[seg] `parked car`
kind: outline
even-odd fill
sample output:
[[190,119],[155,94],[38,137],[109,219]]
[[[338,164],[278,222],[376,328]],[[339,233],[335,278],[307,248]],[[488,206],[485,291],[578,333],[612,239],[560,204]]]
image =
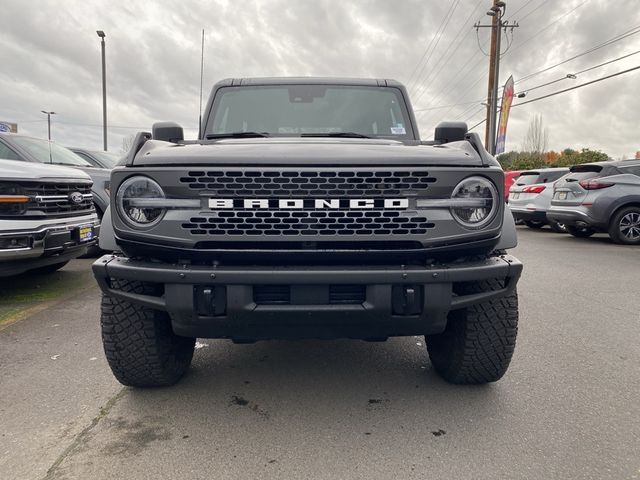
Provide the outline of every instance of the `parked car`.
[[624,161],[611,161],[571,166],[570,174],[556,184],[554,194],[548,216],[555,221],[564,223],[571,234],[577,237],[588,237],[597,232],[607,232],[614,242],[623,244],[640,245],[640,160],[628,160]]
[[85,160],[93,166],[98,168],[113,169],[122,156],[109,152],[104,151],[88,150],[83,148],[71,147],[67,147],[73,152]]
[[[101,219],[109,203],[110,169],[97,168],[70,150],[53,142],[42,139],[11,133],[0,133],[0,158],[48,164],[61,165],[77,168],[88,174],[93,182],[92,192],[97,215]],[[89,253],[96,256],[100,251],[97,245]]]
[[509,202],[508,201],[510,188],[515,182],[517,178],[521,175],[522,171],[505,171],[504,173],[505,177],[504,182],[504,189],[505,201]]
[[509,190],[509,205],[515,220],[522,220],[529,228],[541,228],[547,224],[555,231],[561,233],[566,232],[565,226],[560,222],[550,220],[547,215],[553,195],[553,185],[560,178],[569,173],[569,168],[550,168],[533,170],[523,171]]
[[0,278],[34,270],[45,272],[54,271],[64,266],[68,261],[85,253],[88,248],[96,244],[100,227],[93,203],[90,177],[80,170],[52,165],[34,165],[19,161],[1,159],[0,164]]

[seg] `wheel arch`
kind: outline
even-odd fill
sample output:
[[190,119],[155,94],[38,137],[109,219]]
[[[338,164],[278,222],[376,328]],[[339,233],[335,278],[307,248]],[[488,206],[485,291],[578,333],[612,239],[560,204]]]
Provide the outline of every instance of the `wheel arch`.
[[625,201],[614,207],[611,212],[607,224],[609,226],[611,226],[611,223],[618,212],[625,208],[632,207],[640,208],[640,196],[635,197],[630,201]]

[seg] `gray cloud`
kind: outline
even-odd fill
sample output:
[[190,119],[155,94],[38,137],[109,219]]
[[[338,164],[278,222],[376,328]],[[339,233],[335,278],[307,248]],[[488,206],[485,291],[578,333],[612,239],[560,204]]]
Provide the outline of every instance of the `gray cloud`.
[[[427,65],[418,64],[453,0],[439,2],[363,0],[350,2],[326,0],[216,2],[191,0],[146,2],[81,0],[63,2],[46,0],[31,3],[3,1],[3,27],[0,31],[0,49],[3,60],[0,72],[0,120],[18,121],[21,133],[46,136],[46,121],[40,109],[57,110],[53,120],[53,138],[61,143],[101,148],[100,44],[94,30],[103,29],[107,35],[109,149],[118,150],[124,137],[159,120],[178,120],[193,137],[197,128],[201,28],[206,29],[205,99],[212,84],[224,77],[292,75],[355,76],[394,78],[411,86],[415,106],[423,108],[469,102],[474,103],[418,113],[421,132],[426,138],[439,120],[465,119],[471,125],[483,119],[480,102],[486,95],[487,58],[480,53],[472,25],[477,20],[486,23],[489,0],[461,0]],[[506,148],[519,148],[531,116],[541,114],[550,131],[550,148],[587,147],[600,149],[615,157],[633,154],[640,146],[637,129],[640,105],[637,93],[640,71],[512,110]],[[501,82],[511,73],[517,79],[576,54],[640,24],[640,12],[635,1],[616,2],[615,7],[607,0],[549,1],[529,16],[525,16],[544,1],[508,0],[508,15],[525,6],[513,19],[523,18],[502,61]],[[527,89],[640,48],[640,33],[518,85]],[[640,64],[639,55],[529,93],[528,99]],[[450,54],[462,35],[466,35],[454,56]],[[480,43],[486,42],[488,30],[479,31]],[[561,16],[578,6],[571,15]]]

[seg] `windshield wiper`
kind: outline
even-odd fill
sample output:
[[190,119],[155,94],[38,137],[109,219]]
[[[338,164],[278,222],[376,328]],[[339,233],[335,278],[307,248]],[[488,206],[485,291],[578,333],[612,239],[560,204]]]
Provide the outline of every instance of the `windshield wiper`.
[[234,138],[250,138],[269,137],[269,133],[265,133],[246,131],[248,132],[234,132],[230,133],[210,134],[206,134],[206,139],[211,139]]
[[304,133],[299,136],[304,137],[334,137],[355,138],[372,138],[363,134],[352,132],[329,132],[327,133]]

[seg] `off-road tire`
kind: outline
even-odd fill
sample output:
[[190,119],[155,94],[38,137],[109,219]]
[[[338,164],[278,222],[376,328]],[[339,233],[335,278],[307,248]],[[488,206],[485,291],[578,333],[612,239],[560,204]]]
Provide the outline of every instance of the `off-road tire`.
[[[164,312],[135,304],[103,294],[101,306],[101,325],[104,350],[110,367],[117,380],[124,385],[135,387],[155,387],[172,385],[180,379],[190,366],[195,346],[195,338],[177,336],[173,332],[168,315]],[[114,289],[146,295],[158,295],[157,286],[137,281],[117,280],[112,279],[111,284]]]
[[[634,237],[633,235],[630,237],[626,236],[621,230],[621,222],[626,221],[626,225],[628,228],[632,224],[637,225],[637,222],[640,215],[640,207],[634,206],[623,208],[617,212],[611,219],[608,231],[610,237],[614,243],[630,245],[640,245],[640,237]],[[635,232],[638,227],[633,227]]]
[[33,269],[28,271],[29,274],[47,274],[52,273],[62,268],[69,263],[69,260],[61,262],[47,265]]
[[[443,333],[436,335],[426,335],[427,350],[433,366],[437,373],[448,382],[456,384],[482,384],[499,380],[507,370],[513,354],[516,342],[518,318],[518,300],[516,291],[505,297],[450,312],[448,318],[447,327]],[[465,283],[456,289],[456,294],[465,295],[504,288],[502,282],[496,280]]]
[[549,225],[552,230],[557,233],[568,233],[567,226],[564,224],[559,223],[554,221],[549,221]]
[[540,221],[536,221],[526,220],[523,222],[525,223],[527,227],[534,229],[540,229],[544,227],[545,223]]
[[589,227],[579,227],[575,226],[567,225],[567,231],[573,236],[579,238],[587,238],[595,234],[595,230]]

